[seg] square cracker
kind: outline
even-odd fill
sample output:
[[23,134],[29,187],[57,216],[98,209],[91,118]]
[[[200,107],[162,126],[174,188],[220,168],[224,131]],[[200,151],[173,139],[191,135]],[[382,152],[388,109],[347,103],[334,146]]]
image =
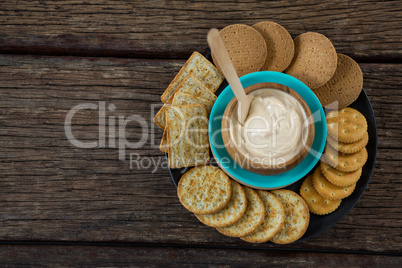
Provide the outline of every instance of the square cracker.
[[195,51],[190,57],[182,68],[172,81],[161,97],[162,102],[167,103],[169,99],[183,80],[192,69],[194,72],[194,76],[202,82],[208,89],[214,93],[218,88],[224,79],[223,74],[209,61],[205,57],[199,53]]
[[165,114],[166,108],[172,105],[178,106],[176,105],[198,104],[204,104],[207,108],[208,114],[208,116],[214,104],[212,101],[204,99],[203,98],[188,94],[187,93],[177,92],[174,96],[173,94],[173,99],[172,104],[164,104],[155,116],[153,121],[156,125],[162,129],[166,129],[166,118]]
[[209,116],[211,110],[214,103],[212,101],[206,100],[202,98],[194,96],[189,94],[178,92],[176,95],[175,93],[172,104],[174,106],[186,105],[195,104],[203,104],[206,106],[208,114],[207,115]]
[[[213,105],[213,102],[208,100],[203,99],[192,95],[180,92],[179,92],[174,95],[172,106],[177,106],[183,105],[198,104],[203,104],[206,106],[207,110],[207,116],[209,116],[211,110]],[[166,129],[168,126],[166,123],[166,117],[164,121],[165,123],[165,128],[163,136],[160,145],[160,150],[164,152],[168,152],[167,134]],[[166,109],[167,105],[165,108]]]
[[209,160],[208,120],[206,107],[201,104],[197,104],[193,105],[171,106],[166,109],[167,130],[168,150],[168,160],[170,168],[178,168],[202,165],[208,164]]
[[198,79],[194,76],[194,71],[190,70],[188,74],[181,83],[175,91],[174,93],[169,99],[167,103],[172,103],[173,98],[175,94],[179,93],[179,92],[193,95],[194,96],[202,98],[213,102],[217,99],[217,96],[211,91]]
[[168,127],[167,125],[164,131],[163,136],[160,143],[159,149],[163,152],[168,153],[168,148],[167,137],[168,131]]
[[[184,93],[192,95],[194,97],[200,98],[204,100],[214,102],[218,97],[211,91],[199,80],[193,75],[195,71],[190,70],[188,74],[181,83],[169,99],[166,104],[164,104],[155,116],[154,121],[156,125],[163,129],[166,127],[165,112],[166,108],[172,103],[174,98],[176,94],[180,93]],[[188,98],[183,99],[183,95],[178,98],[182,101],[177,101],[172,105],[192,104],[196,104],[201,103],[206,105],[209,113],[211,111],[213,103],[202,101],[192,101]]]
[[159,111],[158,111],[153,120],[156,125],[162,129],[165,129],[166,125],[165,112],[166,108],[170,106],[170,104],[164,104]]

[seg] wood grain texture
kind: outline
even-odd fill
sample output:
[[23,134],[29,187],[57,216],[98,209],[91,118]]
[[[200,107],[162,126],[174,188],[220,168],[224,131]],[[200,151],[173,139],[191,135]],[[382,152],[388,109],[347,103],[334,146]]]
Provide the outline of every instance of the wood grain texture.
[[[157,149],[163,132],[152,124],[151,105],[160,103],[160,95],[185,61],[162,60],[25,56],[0,55],[0,225],[0,241],[55,241],[145,243],[163,243],[204,246],[257,248],[238,239],[224,237],[216,231],[203,225],[179,203],[174,186],[167,170],[165,156]],[[385,253],[400,253],[402,249],[402,238],[399,231],[402,226],[402,186],[400,178],[402,174],[401,97],[399,87],[402,81],[401,64],[361,64],[365,79],[364,86],[373,105],[378,127],[379,147],[375,171],[367,190],[355,208],[342,220],[327,232],[307,241],[284,246],[259,245],[258,248],[285,248],[311,250],[359,251]],[[115,111],[106,113],[106,126],[111,116],[126,118],[137,113],[148,123],[144,132],[150,134],[145,144],[139,149],[127,148],[126,155],[134,153],[143,167],[138,169],[135,165],[130,169],[129,161],[119,161],[118,148],[76,148],[66,138],[64,123],[68,111],[79,103],[98,103],[115,104]],[[94,110],[82,110],[73,117],[73,133],[77,139],[88,142],[99,139],[98,113]],[[127,139],[132,142],[140,141],[142,129],[138,122],[130,122],[126,128]],[[155,128],[155,136],[151,138],[151,127]],[[164,165],[158,164],[154,167],[158,161],[165,161]],[[109,137],[106,133],[106,146]]]
[[206,1],[202,0],[190,1],[179,0],[175,1],[116,1],[110,0],[98,1],[94,0],[32,1],[11,0],[0,3],[0,53],[22,53],[56,55],[117,56],[121,57],[160,58],[164,57],[175,58],[187,58],[194,49],[204,53],[207,49],[206,38],[207,31],[213,27],[222,28],[230,24],[241,23],[251,25],[266,20],[273,20],[286,28],[293,37],[308,31],[317,31],[327,36],[334,44],[338,52],[349,55],[358,60],[381,62],[385,61],[392,62],[401,61],[402,57],[401,43],[402,39],[400,1],[377,1],[369,0],[347,1],[318,0],[310,1],[257,1],[253,0],[227,1]]
[[336,266],[347,267],[358,265],[364,267],[395,267],[402,262],[402,256],[392,256],[361,254],[333,253],[295,252],[260,250],[205,248],[193,248],[130,246],[86,246],[72,245],[58,246],[40,245],[36,246],[28,245],[1,245],[0,250],[0,262],[4,265],[20,266],[73,267],[126,267],[130,266],[141,267],[204,267],[208,266],[219,267],[237,266],[242,267],[285,267],[332,267]]

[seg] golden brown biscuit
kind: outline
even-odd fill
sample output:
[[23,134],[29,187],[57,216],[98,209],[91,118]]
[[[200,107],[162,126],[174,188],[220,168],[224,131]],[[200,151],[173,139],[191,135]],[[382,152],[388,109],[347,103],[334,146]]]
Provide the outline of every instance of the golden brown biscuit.
[[343,154],[338,152],[330,146],[327,145],[325,149],[324,156],[324,161],[336,169],[345,172],[352,172],[357,170],[363,167],[366,162],[368,158],[368,154],[366,148],[364,148],[360,151],[356,153],[352,154]]
[[[256,29],[244,24],[234,24],[226,27],[221,30],[220,33],[238,76],[240,77],[246,74],[258,71],[261,69],[265,62],[267,55],[267,49],[265,41],[263,37]],[[215,65],[219,67],[215,59],[213,53],[212,56]]]
[[332,200],[324,197],[319,194],[315,189],[312,182],[312,175],[309,175],[304,181],[301,186],[300,190],[300,194],[306,202],[309,208],[310,212],[311,212],[317,215],[326,215],[333,212],[338,208],[341,203],[341,199],[336,200]]
[[264,21],[251,26],[254,28],[263,36],[267,45],[267,58],[261,70],[273,71],[282,72],[288,67],[292,60],[294,55],[294,44],[293,40],[291,36],[285,28],[278,24],[272,21]]
[[367,131],[368,125],[366,120],[364,116],[360,112],[355,109],[348,107],[338,110],[329,112],[326,117],[328,135],[334,139],[341,142],[348,143],[352,143],[357,141],[363,138]]
[[335,48],[329,39],[320,33],[312,32],[308,32],[300,35],[294,39],[295,49],[295,55],[290,65],[284,72],[300,80],[312,89],[317,88],[328,82],[335,72],[337,65],[337,56]]
[[366,132],[362,139],[352,143],[346,143],[338,141],[334,139],[330,136],[328,134],[327,139],[327,141],[331,147],[332,147],[336,150],[342,153],[347,154],[355,153],[363,149],[367,144],[369,139],[368,132]]
[[327,180],[333,184],[340,187],[350,186],[356,183],[359,179],[362,173],[362,168],[352,172],[345,172],[337,170],[326,163],[324,162],[326,161],[321,161],[320,165],[321,171]]
[[354,60],[347,56],[339,53],[337,55],[338,58],[336,71],[329,81],[320,87],[312,89],[317,96],[321,103],[325,108],[332,109],[339,109],[347,106],[354,102],[358,97],[362,89],[363,85],[363,74],[358,64]]
[[355,188],[356,184],[352,184],[351,186],[341,187],[334,185],[328,181],[322,173],[320,168],[318,167],[315,171],[312,177],[312,181],[314,188],[319,194],[325,198],[332,200],[342,199],[347,197],[352,194]]

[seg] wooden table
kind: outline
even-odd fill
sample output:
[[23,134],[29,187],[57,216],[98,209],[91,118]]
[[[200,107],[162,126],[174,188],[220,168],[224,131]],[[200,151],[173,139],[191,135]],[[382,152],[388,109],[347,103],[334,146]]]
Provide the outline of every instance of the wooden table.
[[[241,266],[336,266],[341,265],[393,267],[402,265],[402,152],[402,106],[402,29],[402,2],[362,0],[352,1],[285,1],[263,2],[250,0],[234,1],[114,1],[110,0],[20,1],[1,1],[0,8],[0,260],[1,265],[98,266],[230,265]],[[358,61],[364,73],[364,87],[374,108],[378,130],[378,154],[374,174],[362,198],[347,216],[326,232],[306,241],[287,245],[248,244],[238,239],[225,237],[213,229],[203,225],[179,203],[163,154],[157,149],[162,133],[152,122],[152,107],[160,103],[160,96],[192,51],[207,52],[206,33],[210,27],[222,28],[227,25],[237,23],[253,24],[264,20],[274,20],[287,28],[293,37],[307,31],[317,31],[326,35],[334,44],[338,52],[346,54]],[[118,124],[133,114],[139,120],[127,124],[125,130],[127,141],[133,143],[140,141],[142,133],[149,134],[140,149],[126,148],[124,160],[120,160]],[[72,132],[75,138],[93,148],[78,148],[67,139],[65,128],[66,116],[78,104],[87,104],[86,109],[77,111],[72,118]],[[109,135],[109,125],[115,119],[116,125],[114,135]]]

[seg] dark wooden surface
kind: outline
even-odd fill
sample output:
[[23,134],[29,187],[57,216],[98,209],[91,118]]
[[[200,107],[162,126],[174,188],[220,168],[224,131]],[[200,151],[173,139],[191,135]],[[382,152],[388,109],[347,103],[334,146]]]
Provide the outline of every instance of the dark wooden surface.
[[330,38],[339,52],[348,54],[354,58],[363,60],[388,61],[400,60],[402,56],[400,44],[401,1],[381,1],[367,0],[347,1],[319,0],[307,1],[264,1],[244,0],[226,1],[222,0],[206,1],[199,0],[193,1],[178,0],[172,1],[129,1],[97,0],[27,1],[2,1],[0,21],[2,34],[0,41],[3,44],[0,51],[10,53],[38,53],[45,54],[54,53],[66,55],[89,55],[102,56],[183,58],[189,56],[193,50],[206,51],[205,35],[212,26],[220,28],[235,23],[245,23],[250,25],[263,20],[274,20],[287,28],[293,37],[307,31],[319,31]]
[[[168,265],[203,266],[210,264],[220,266],[270,265],[313,266],[400,266],[402,262],[402,151],[401,119],[402,51],[401,47],[402,1],[277,1],[273,2],[245,1],[77,1],[3,1],[0,5],[0,126],[0,263],[5,265],[120,266],[155,266]],[[306,241],[284,246],[247,244],[238,239],[224,237],[216,231],[203,225],[180,205],[166,165],[164,154],[157,150],[162,133],[152,122],[152,107],[160,103],[160,95],[193,50],[207,51],[205,36],[207,29],[237,23],[251,24],[272,18],[287,28],[293,37],[305,31],[320,31],[332,40],[338,52],[344,53],[358,60],[364,74],[364,87],[373,106],[378,128],[378,155],[374,174],[363,197],[346,217],[326,232]],[[75,105],[86,103],[98,104],[115,105],[115,110],[106,112],[106,125],[111,117],[139,115],[146,121],[149,137],[140,149],[126,148],[126,161],[119,160],[119,148],[77,148],[67,140],[64,127],[66,115]],[[73,134],[81,141],[99,140],[98,110],[85,110],[77,113],[73,120]],[[132,142],[140,140],[142,129],[140,123],[129,123],[126,128],[127,139]],[[145,166],[130,168],[129,154]]]

